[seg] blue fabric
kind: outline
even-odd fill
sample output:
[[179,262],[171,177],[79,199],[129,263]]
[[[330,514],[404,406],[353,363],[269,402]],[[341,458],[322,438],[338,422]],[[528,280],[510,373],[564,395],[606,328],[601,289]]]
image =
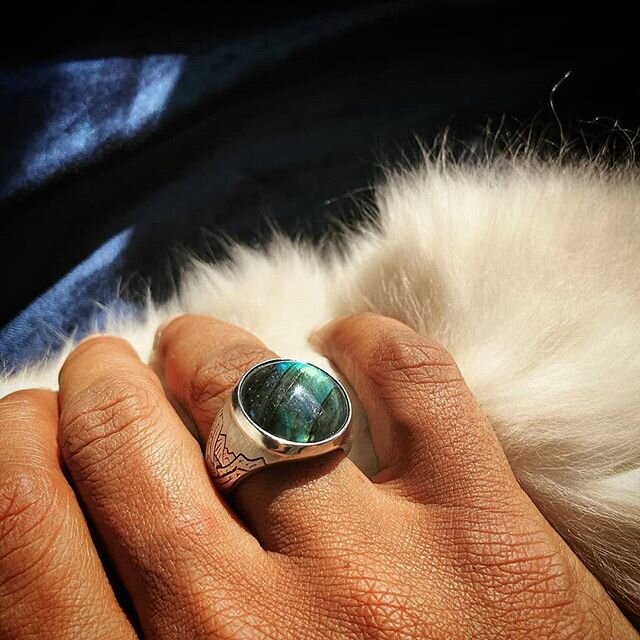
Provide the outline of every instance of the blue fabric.
[[[334,38],[402,8],[406,3],[378,3],[367,7],[338,11],[285,24],[254,28],[238,37],[216,37],[180,52],[131,58],[122,57],[46,62],[0,73],[0,117],[12,126],[5,130],[5,144],[0,146],[0,200],[20,203],[20,197],[36,195],[57,179],[72,175],[73,179],[85,169],[122,150],[135,151],[150,135],[238,86],[247,78],[324,40]],[[13,368],[52,351],[71,333],[83,333],[101,323],[102,305],[136,306],[118,298],[127,245],[133,229],[126,228],[107,238],[91,252],[5,324],[0,334],[1,364],[6,368]]]
[[[133,141],[140,143],[146,135],[198,105],[242,82],[243,78],[328,38],[334,38],[364,23],[386,16],[408,4],[400,2],[395,6],[385,3],[308,18],[291,24],[260,27],[242,36],[233,38],[216,38],[202,49],[185,53],[153,55],[136,58],[118,58],[48,62],[10,72],[0,73],[0,112],[9,119],[8,142],[0,148],[0,198],[6,198],[42,184],[56,175],[100,159],[104,154]],[[181,83],[179,92],[174,92],[181,77],[188,77],[188,82]],[[20,151],[18,162],[15,156],[16,148]]]
[[[127,59],[93,60],[43,64],[18,72],[1,74],[0,81],[4,89],[14,92],[12,97],[25,105],[17,112],[18,122],[13,121],[13,135],[22,146],[18,163],[12,155],[16,147],[6,145],[1,151],[0,197],[5,198],[44,182],[72,167],[88,161],[93,161],[112,147],[141,135],[157,126],[164,115],[168,99],[180,73],[184,57],[173,55],[158,55],[139,60]],[[35,129],[32,122],[37,122],[36,111],[41,107],[37,98],[48,95],[47,116]]]
[[[0,267],[5,275],[0,313],[0,366],[11,369],[56,350],[66,335],[83,333],[100,324],[103,305],[115,303],[133,311],[144,301],[148,285],[154,298],[162,300],[173,292],[186,251],[216,260],[224,256],[223,236],[256,243],[263,242],[273,221],[289,233],[321,234],[331,218],[355,219],[355,198],[367,199],[381,163],[419,156],[416,138],[428,141],[448,126],[472,146],[489,119],[499,122],[504,113],[525,122],[533,117],[555,126],[555,116],[548,107],[551,88],[571,68],[574,74],[556,94],[557,111],[566,125],[608,114],[633,128],[640,112],[637,94],[621,89],[626,52],[623,46],[604,54],[571,35],[561,20],[546,25],[545,18],[509,16],[505,3],[459,3],[361,2],[316,13],[283,16],[268,22],[235,28],[188,31],[176,41],[169,22],[165,29],[17,61],[0,68]],[[551,57],[540,54],[540,32],[550,39],[563,37],[568,46]],[[507,45],[496,35],[508,35]]]
[[102,300],[111,302],[112,311],[135,312],[135,306],[115,297],[112,282],[117,278],[120,255],[130,235],[129,229],[113,237],[36,299],[21,313],[4,327],[0,339],[0,348],[6,361],[5,366],[42,357],[53,352],[66,336],[78,330],[97,329],[101,327],[102,316],[95,302]]

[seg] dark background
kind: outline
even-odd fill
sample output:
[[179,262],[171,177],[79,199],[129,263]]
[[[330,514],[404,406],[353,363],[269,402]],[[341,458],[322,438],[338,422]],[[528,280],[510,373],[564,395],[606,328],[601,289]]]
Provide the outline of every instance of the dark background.
[[[455,150],[483,149],[485,130],[500,131],[502,141],[522,140],[527,126],[553,150],[564,136],[577,154],[608,147],[612,157],[626,159],[640,119],[635,22],[627,8],[604,3],[596,10],[560,4],[458,0],[454,2],[309,3],[296,8],[271,3],[224,6],[211,13],[210,5],[188,3],[143,11],[98,8],[38,15],[4,20],[0,101],[0,272],[4,274],[0,310],[0,363],[10,369],[57,347],[65,334],[87,331],[103,304],[120,295],[124,307],[141,305],[148,284],[157,300],[172,292],[187,250],[215,260],[225,255],[219,241],[223,236],[263,243],[272,221],[288,232],[319,236],[333,218],[357,218],[358,203],[367,203],[383,165],[418,160],[421,142],[429,146],[448,127]],[[120,121],[113,114],[134,113],[143,82],[167,71],[173,65],[162,106],[147,118]],[[551,90],[570,71],[553,95],[555,114],[550,106]]]

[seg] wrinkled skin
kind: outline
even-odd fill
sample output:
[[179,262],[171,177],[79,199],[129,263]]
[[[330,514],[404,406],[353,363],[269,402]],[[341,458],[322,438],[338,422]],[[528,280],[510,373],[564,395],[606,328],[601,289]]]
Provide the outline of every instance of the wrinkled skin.
[[[367,411],[381,471],[368,479],[341,453],[264,470],[246,479],[227,500],[217,493],[208,476],[200,446],[183,425],[155,373],[120,339],[101,335],[79,344],[60,372],[60,391],[32,390],[12,394],[0,402],[0,638],[22,639],[121,638],[178,639],[258,638],[491,639],[638,638],[606,593],[540,514],[514,479],[488,419],[484,416],[448,352],[395,320],[365,314],[337,320],[312,337],[317,349],[327,355],[356,390]],[[254,335],[211,318],[181,315],[162,330],[156,352],[172,396],[191,415],[205,443],[211,423],[240,375],[251,365],[275,356]],[[121,607],[95,545],[103,547],[134,605],[135,629]],[[92,539],[86,520],[97,532]]]

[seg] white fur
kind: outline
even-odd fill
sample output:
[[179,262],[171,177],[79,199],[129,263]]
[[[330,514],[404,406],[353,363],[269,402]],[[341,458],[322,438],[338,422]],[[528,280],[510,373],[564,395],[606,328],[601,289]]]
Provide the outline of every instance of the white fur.
[[[396,317],[448,348],[497,432],[518,480],[534,501],[622,605],[640,615],[640,180],[635,170],[604,170],[593,164],[540,163],[524,157],[511,162],[459,165],[429,160],[418,170],[393,176],[378,192],[379,219],[342,239],[343,252],[335,248],[313,249],[279,237],[266,253],[235,246],[228,264],[214,266],[197,262],[183,279],[180,295],[161,308],[150,304],[144,318],[111,317],[107,331],[127,338],[145,360],[150,359],[155,328],[166,316],[179,312],[209,314],[246,327],[282,356],[299,357],[327,365],[306,343],[310,330],[338,316],[368,309]],[[38,386],[57,387],[57,371],[72,347],[72,340],[58,357],[0,379],[0,396],[16,389]],[[361,421],[355,457],[365,469],[376,465]]]

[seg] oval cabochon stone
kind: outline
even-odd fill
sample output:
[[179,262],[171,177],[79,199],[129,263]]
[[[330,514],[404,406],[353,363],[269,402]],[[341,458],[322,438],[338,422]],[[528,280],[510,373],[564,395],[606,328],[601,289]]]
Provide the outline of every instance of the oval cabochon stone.
[[329,439],[341,430],[349,416],[349,403],[344,391],[334,379],[320,368],[304,362],[292,360],[280,360],[259,365],[245,376],[239,389],[239,398],[241,407],[254,423],[269,434],[296,443],[315,443]]

